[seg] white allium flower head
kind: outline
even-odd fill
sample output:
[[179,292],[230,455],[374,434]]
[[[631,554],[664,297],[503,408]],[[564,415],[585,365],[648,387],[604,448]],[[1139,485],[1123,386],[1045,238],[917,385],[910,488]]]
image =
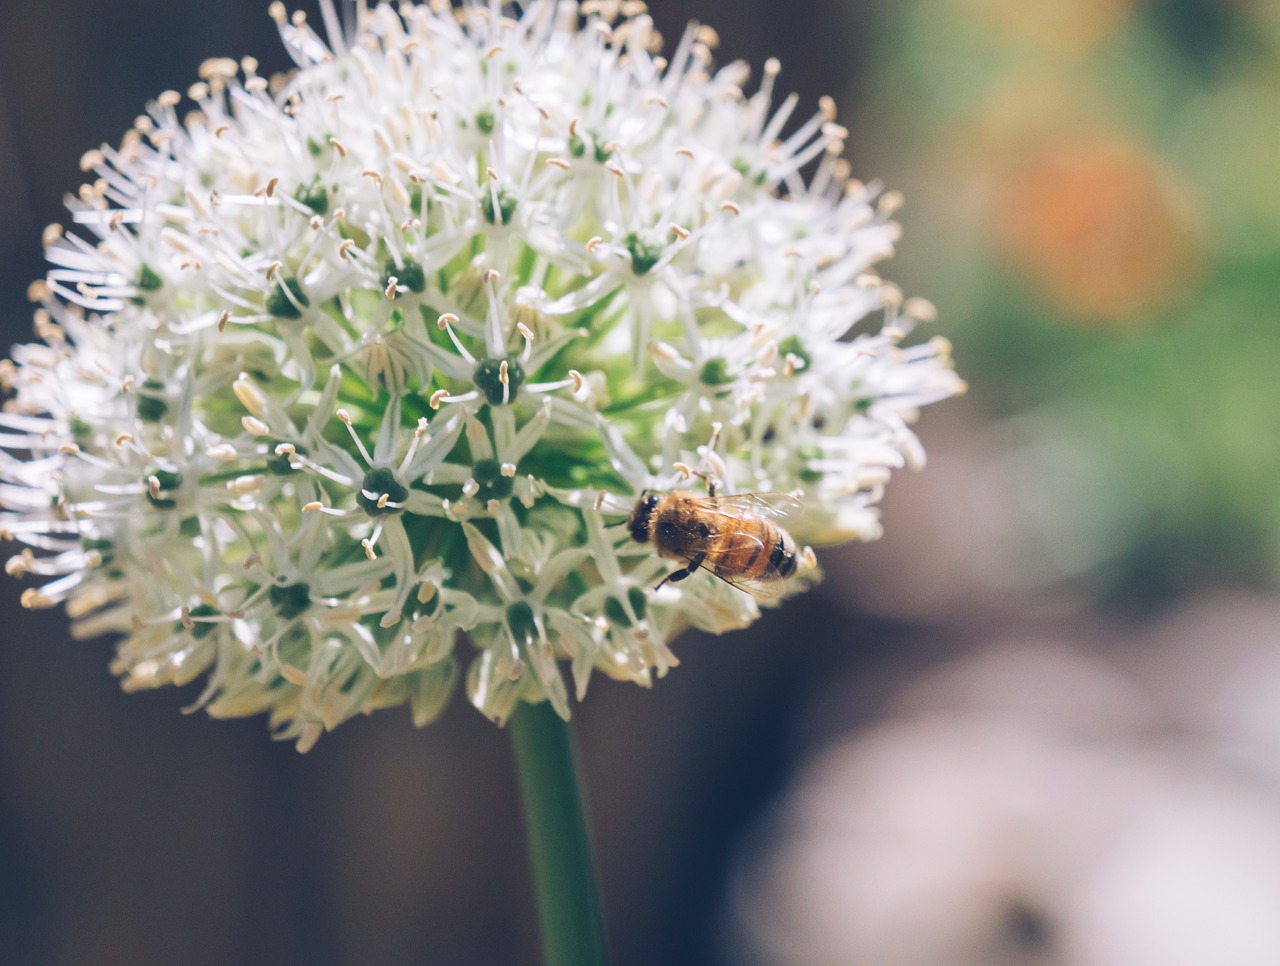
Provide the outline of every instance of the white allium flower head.
[[723,632],[759,616],[754,598],[706,573],[655,589],[673,565],[614,527],[642,489],[694,488],[675,465],[719,477],[725,492],[804,490],[788,528],[802,544],[879,536],[875,505],[892,468],[924,461],[909,425],[920,406],[960,392],[945,339],[908,339],[933,308],[881,281],[873,266],[893,251],[897,196],[850,179],[830,100],[809,121],[790,123],[796,98],[770,106],[779,64],[770,60],[757,87],[742,63],[713,68],[714,31],[692,24],[667,61],[643,3],[531,2],[513,11],[494,4],[359,6],[345,32],[330,2],[322,5],[328,41],[277,2],[270,10],[297,69],[285,78],[262,78],[253,60],[209,59],[186,96],[163,92],[120,143],[84,155],[89,181],[69,203],[73,228],[47,230],[48,279],[33,286],[39,342],[16,347],[1,374],[12,393],[0,418],[0,490],[6,534],[24,546],[8,570],[48,579],[23,594],[28,607],[65,604],[79,636],[119,635],[115,669],[129,689],[207,680],[198,704],[217,717],[268,712],[276,732],[303,747],[355,713],[408,702],[419,725],[439,714],[463,669],[471,702],[500,724],[522,700],[548,700],[564,718],[595,670],[644,684],[676,663],[667,641],[685,624]]

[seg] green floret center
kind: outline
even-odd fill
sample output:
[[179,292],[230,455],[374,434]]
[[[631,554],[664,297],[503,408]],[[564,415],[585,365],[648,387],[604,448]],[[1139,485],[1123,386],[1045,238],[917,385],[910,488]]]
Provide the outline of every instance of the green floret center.
[[[478,364],[473,375],[473,383],[491,405],[502,405],[514,401],[525,380],[524,370],[516,359],[485,359]],[[507,362],[507,385],[503,385],[501,375],[503,361]]]
[[137,404],[137,416],[144,422],[158,422],[163,419],[168,412],[169,408],[163,397],[165,389],[165,384],[157,380],[147,379],[142,385],[142,395],[139,396]]
[[163,284],[161,277],[148,265],[144,263],[139,268],[134,284],[138,288],[145,291],[155,291],[161,288]]
[[329,197],[327,189],[316,178],[307,184],[300,187],[294,196],[297,201],[309,208],[316,214],[322,216],[327,214],[329,209]]
[[392,277],[397,278],[397,283],[415,293],[422,293],[426,287],[425,273],[422,265],[411,259],[405,259],[402,265],[397,265],[392,259],[385,262],[384,267],[383,286],[389,285]]
[[792,335],[779,342],[779,353],[785,358],[788,354],[793,355],[803,364],[796,368],[807,369],[811,366],[811,357],[799,337]]
[[[408,489],[399,483],[391,469],[386,467],[377,467],[369,470],[364,476],[361,488],[356,497],[358,505],[370,516],[403,513],[403,504],[409,494]],[[387,497],[387,502],[382,506],[377,505],[384,493]]]
[[505,225],[509,224],[514,216],[518,201],[515,195],[506,188],[500,188],[497,192],[498,203],[495,210],[494,197],[494,192],[486,185],[482,191],[480,201],[483,214],[487,222],[494,225],[499,224]]
[[497,460],[491,459],[477,460],[473,467],[472,476],[479,488],[477,496],[486,502],[491,499],[504,500],[511,496],[513,491],[514,479],[501,475],[501,465]]
[[720,386],[732,381],[732,377],[729,371],[728,361],[721,357],[712,357],[705,362],[700,372],[700,380],[707,386]]
[[538,639],[538,634],[533,609],[526,601],[517,601],[508,606],[506,617],[508,627],[518,643],[527,643]]
[[[183,484],[183,478],[180,473],[158,469],[148,475],[148,483],[147,498],[152,505],[158,509],[174,509],[177,504],[172,495]],[[154,496],[150,493],[149,477],[154,477],[158,483],[158,495]]]
[[[219,616],[219,611],[213,606],[206,604],[200,604],[190,610],[189,615],[192,619],[210,618]],[[197,639],[201,639],[207,636],[215,630],[217,625],[211,622],[198,620],[190,629],[190,633]]]
[[633,232],[624,237],[624,244],[631,258],[633,273],[638,276],[644,275],[651,271],[660,259],[662,255],[662,246],[643,241],[637,233]]
[[292,276],[282,279],[267,297],[265,307],[270,314],[278,318],[295,320],[301,318],[301,312],[300,307],[309,307],[309,300],[302,290],[297,278]]
[[302,582],[282,586],[278,585],[272,585],[268,592],[269,601],[279,616],[286,620],[290,620],[300,615],[310,608],[311,604],[309,585]]

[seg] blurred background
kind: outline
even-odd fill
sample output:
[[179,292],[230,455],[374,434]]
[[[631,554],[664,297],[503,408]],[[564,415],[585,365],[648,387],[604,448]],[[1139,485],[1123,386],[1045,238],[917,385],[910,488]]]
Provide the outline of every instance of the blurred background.
[[[671,42],[691,17],[720,31],[720,60],[781,58],[781,85],[813,108],[822,94],[836,95],[856,174],[905,191],[904,240],[884,274],[935,303],[971,393],[924,414],[929,471],[896,479],[885,502],[886,538],[826,554],[827,584],[751,629],[718,639],[689,633],[675,648],[684,664],[650,692],[598,679],[576,719],[616,963],[922,966],[1273,966],[1280,961],[1280,138],[1280,7],[1270,0],[758,0],[653,0],[653,17]],[[107,671],[109,643],[70,643],[61,614],[21,612],[14,583],[0,588],[0,962],[19,964],[504,964],[536,961],[534,914],[508,739],[458,699],[440,723],[418,732],[398,710],[347,724],[305,757],[268,740],[264,721],[219,722],[179,713],[196,695],[172,689],[124,697]],[[180,5],[151,0],[0,3],[0,316],[6,345],[30,337],[26,284],[44,273],[39,234],[78,183],[82,151],[118,137],[160,89],[187,87],[205,56],[256,54],[266,72],[287,66],[262,0]]]

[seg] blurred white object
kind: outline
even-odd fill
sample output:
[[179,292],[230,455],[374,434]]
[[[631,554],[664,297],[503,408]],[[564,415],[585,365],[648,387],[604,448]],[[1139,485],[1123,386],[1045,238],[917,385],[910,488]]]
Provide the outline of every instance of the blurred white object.
[[1136,683],[1067,647],[1033,644],[993,648],[912,687],[895,720],[830,746],[807,767],[735,880],[731,911],[735,962],[859,966],[1272,966],[1280,962],[1280,802],[1266,786],[1239,779],[1197,745],[1160,737],[1161,719]]

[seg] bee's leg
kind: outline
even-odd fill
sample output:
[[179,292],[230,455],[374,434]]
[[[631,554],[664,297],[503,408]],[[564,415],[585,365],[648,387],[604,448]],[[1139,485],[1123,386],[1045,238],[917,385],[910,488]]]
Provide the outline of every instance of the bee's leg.
[[705,554],[700,554],[689,561],[688,565],[666,576],[654,589],[659,589],[668,582],[678,582],[687,578],[699,568],[705,559]]
[[697,477],[703,481],[707,488],[709,497],[714,499],[716,495],[716,491],[721,482],[717,479],[702,471],[693,471],[693,475]]

